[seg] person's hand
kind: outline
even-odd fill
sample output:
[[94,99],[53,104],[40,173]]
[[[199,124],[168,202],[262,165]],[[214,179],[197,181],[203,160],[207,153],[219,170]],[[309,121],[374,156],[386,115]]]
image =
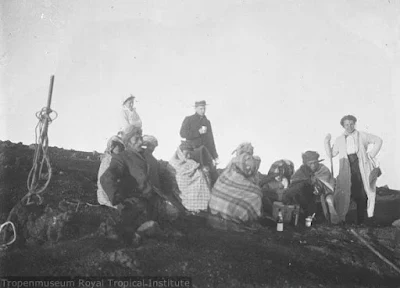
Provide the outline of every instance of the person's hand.
[[206,126],[202,126],[199,130],[200,135],[201,134],[205,134],[207,131],[207,127]]
[[328,133],[325,138],[325,142],[328,143],[331,141],[331,135],[332,134]]
[[153,192],[152,186],[150,185],[145,185],[147,186],[143,189],[142,194],[145,198],[149,198],[153,195],[152,191]]
[[316,184],[316,178],[313,174],[313,176],[311,176],[311,184],[314,185]]
[[282,177],[281,184],[282,184],[284,189],[287,189],[289,184],[289,183],[286,177],[284,177],[283,179]]
[[118,203],[120,204],[116,205],[117,210],[120,212],[122,211],[125,206],[126,205],[121,204],[123,203]]
[[214,166],[217,166],[219,163],[219,158],[215,158],[213,161]]

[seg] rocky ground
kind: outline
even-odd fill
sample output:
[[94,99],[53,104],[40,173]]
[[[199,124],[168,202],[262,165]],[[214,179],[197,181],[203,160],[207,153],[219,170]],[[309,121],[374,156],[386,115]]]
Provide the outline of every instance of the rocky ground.
[[[170,223],[161,223],[160,228],[149,235],[142,235],[141,241],[128,246],[115,239],[105,238],[101,228],[111,211],[107,208],[96,206],[96,191],[97,171],[100,163],[98,154],[68,150],[53,147],[48,150],[54,172],[50,184],[44,193],[44,204],[22,207],[18,239],[25,242],[0,251],[0,276],[132,276],[137,275],[156,276],[192,276],[193,287],[400,287],[400,274],[376,256],[349,231],[353,229],[378,251],[398,267],[400,263],[399,229],[391,225],[393,221],[400,218],[400,192],[383,188],[379,189],[376,208],[376,218],[369,226],[361,228],[354,226],[338,227],[316,222],[310,229],[303,226],[293,227],[287,223],[283,232],[276,232],[275,225],[272,221],[264,220],[262,229],[245,232],[232,232],[213,229],[208,226],[205,216],[183,216]],[[32,165],[33,147],[6,141],[0,143],[0,222],[5,222],[10,211],[19,200],[27,193],[26,180]]]

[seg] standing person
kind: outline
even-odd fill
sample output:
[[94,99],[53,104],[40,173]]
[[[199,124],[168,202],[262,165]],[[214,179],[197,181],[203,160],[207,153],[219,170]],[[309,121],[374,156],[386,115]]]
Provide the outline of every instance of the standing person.
[[[381,149],[382,143],[382,139],[377,136],[364,132],[358,131],[354,128],[357,120],[353,115],[346,115],[339,122],[344,129],[344,133],[336,139],[332,148],[330,144],[331,136],[329,133],[325,138],[325,146],[326,152],[329,157],[335,157],[339,154],[340,160],[339,174],[337,178],[334,200],[335,205],[340,221],[345,222],[346,215],[349,209],[350,199],[354,200],[357,206],[357,223],[361,225],[364,221],[365,211],[366,209],[368,217],[372,217],[374,213],[376,190],[376,178],[381,174],[375,174],[381,171],[375,167],[375,158]],[[368,152],[368,145],[373,144],[373,148]]]
[[138,114],[134,105],[135,96],[131,95],[126,99],[124,100],[123,105],[123,109],[121,115],[121,124],[120,131],[119,135],[122,135],[126,129],[130,126],[134,126],[140,128],[142,128],[142,122],[140,117]]
[[207,166],[210,170],[211,182],[214,183],[219,176],[215,167],[218,163],[218,155],[215,144],[211,123],[205,115],[207,102],[203,100],[201,101],[195,102],[195,114],[190,116],[185,117],[180,130],[180,136],[186,139],[188,143],[192,146],[194,150],[192,156],[191,154],[192,159],[204,166]]

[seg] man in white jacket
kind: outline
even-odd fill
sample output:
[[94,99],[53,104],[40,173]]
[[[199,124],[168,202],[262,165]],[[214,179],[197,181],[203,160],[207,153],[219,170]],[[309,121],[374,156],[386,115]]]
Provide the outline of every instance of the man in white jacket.
[[[376,167],[375,157],[380,151],[382,144],[382,139],[377,136],[364,132],[358,131],[354,128],[357,121],[356,117],[350,115],[346,115],[341,119],[340,123],[345,130],[343,134],[337,138],[333,146],[330,145],[331,136],[329,133],[325,139],[325,146],[326,152],[329,157],[334,157],[338,155],[340,156],[339,164],[340,166],[335,189],[334,198],[335,208],[341,222],[345,222],[345,218],[349,208],[350,202],[350,198],[354,200],[357,206],[357,224],[363,224],[365,211],[367,210],[368,217],[372,217],[374,213],[376,190],[376,178],[371,182],[371,173]],[[371,143],[375,146],[368,152],[368,147]]]

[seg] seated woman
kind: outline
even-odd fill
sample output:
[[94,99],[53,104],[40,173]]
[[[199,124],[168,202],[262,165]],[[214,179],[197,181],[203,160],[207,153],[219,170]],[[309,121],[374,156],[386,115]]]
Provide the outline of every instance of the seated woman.
[[101,162],[98,173],[98,177],[97,184],[98,188],[97,193],[97,198],[100,205],[105,205],[114,208],[118,207],[111,205],[111,201],[101,185],[100,180],[101,177],[111,164],[112,155],[118,154],[123,151],[124,151],[125,147],[121,139],[117,136],[113,136],[108,140],[107,147],[102,157]]
[[261,215],[262,201],[262,195],[261,190],[258,184],[257,175],[259,166],[261,161],[259,157],[252,155],[252,149],[245,152],[237,152],[237,156],[233,158],[226,168],[219,177],[212,190],[209,205],[210,212],[214,215],[218,215],[224,219],[232,221],[239,224],[249,224],[256,221]]
[[262,177],[260,181],[260,186],[263,193],[263,208],[264,212],[268,213],[272,213],[272,203],[275,201],[282,201],[282,196],[285,189],[289,186],[292,176],[294,172],[294,165],[292,161],[283,159],[277,161],[272,164],[267,175]]
[[182,203],[187,210],[194,212],[198,212],[202,210],[206,210],[207,208],[210,197],[210,183],[205,171],[204,171],[199,163],[190,158],[191,153],[194,149],[186,142],[182,142],[172,158],[169,162],[176,172],[176,178],[179,189],[181,192],[180,198],[182,199]]
[[284,193],[282,202],[285,204],[299,204],[304,212],[305,216],[310,216],[317,212],[318,197],[322,206],[324,215],[327,220],[336,225],[339,221],[336,211],[333,204],[333,195],[334,179],[326,166],[320,163],[323,160],[319,160],[319,153],[312,151],[308,151],[302,154],[303,164],[294,174],[291,180],[291,183]]

